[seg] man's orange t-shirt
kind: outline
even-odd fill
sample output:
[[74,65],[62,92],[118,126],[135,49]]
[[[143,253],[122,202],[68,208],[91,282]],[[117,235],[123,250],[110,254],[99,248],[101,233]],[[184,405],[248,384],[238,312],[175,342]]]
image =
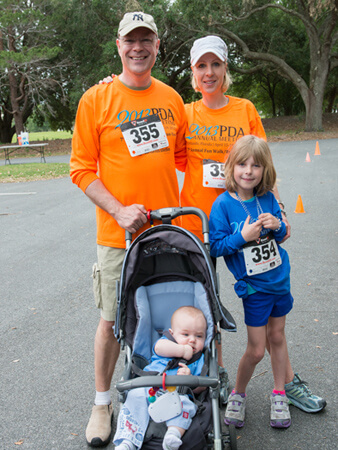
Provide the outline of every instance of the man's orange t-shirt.
[[[252,134],[266,140],[265,132],[259,115],[254,105],[249,100],[228,96],[229,102],[225,107],[216,110],[208,108],[203,104],[202,100],[185,105],[187,115],[188,125],[186,136],[187,163],[183,188],[181,194],[181,206],[192,206],[201,208],[209,217],[212,205],[216,198],[223,192],[225,188],[211,187],[206,187],[206,171],[209,163],[213,161],[224,163],[234,143],[242,136]],[[203,241],[201,222],[197,216],[182,216],[182,226],[195,234]]]
[[[186,117],[182,99],[172,88],[153,78],[150,88],[143,90],[133,90],[128,88],[116,77],[113,83],[92,86],[82,97],[78,108],[72,146],[72,152],[70,164],[72,181],[84,191],[98,177],[110,192],[124,205],[143,204],[147,210],[179,206],[179,192],[175,166],[182,170],[186,161],[184,133],[186,129]],[[170,145],[138,156],[132,156],[128,148],[121,130],[121,124],[158,114]],[[97,207],[97,243],[101,245],[120,248],[125,248],[125,232],[107,212]],[[137,234],[149,226],[148,222]]]

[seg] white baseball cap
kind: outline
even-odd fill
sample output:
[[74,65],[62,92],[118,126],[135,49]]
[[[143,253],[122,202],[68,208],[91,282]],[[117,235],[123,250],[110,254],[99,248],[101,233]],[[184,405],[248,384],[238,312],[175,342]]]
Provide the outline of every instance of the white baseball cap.
[[118,31],[118,35],[122,37],[126,35],[135,29],[140,27],[147,28],[157,35],[158,33],[156,25],[152,16],[148,14],[141,12],[131,12],[125,14],[122,20],[120,21]]
[[217,36],[210,35],[196,40],[194,42],[190,52],[191,60],[191,65],[194,66],[203,55],[207,53],[212,53],[216,55],[220,60],[224,62],[227,60],[228,52],[227,46],[221,38]]

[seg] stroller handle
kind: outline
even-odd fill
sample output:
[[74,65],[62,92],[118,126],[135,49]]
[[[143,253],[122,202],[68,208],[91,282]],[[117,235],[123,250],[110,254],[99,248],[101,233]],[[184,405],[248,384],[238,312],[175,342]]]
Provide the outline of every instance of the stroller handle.
[[[189,387],[193,389],[199,387],[207,387],[216,388],[219,386],[219,382],[218,378],[209,377],[205,376],[181,375],[170,375],[165,378],[165,382],[166,386],[185,386]],[[127,380],[117,382],[116,389],[120,392],[140,387],[162,387],[163,379],[162,375],[158,376],[153,376],[149,375]]]
[[[207,215],[201,209],[194,207],[170,207],[166,208],[162,208],[157,210],[150,210],[147,214],[148,219],[153,220],[159,220],[163,223],[171,223],[172,220],[180,216],[187,215],[196,215],[201,219],[202,223],[202,231],[204,239],[204,243],[209,249],[209,224]],[[132,234],[126,230],[125,233],[126,248],[129,248],[132,240]]]

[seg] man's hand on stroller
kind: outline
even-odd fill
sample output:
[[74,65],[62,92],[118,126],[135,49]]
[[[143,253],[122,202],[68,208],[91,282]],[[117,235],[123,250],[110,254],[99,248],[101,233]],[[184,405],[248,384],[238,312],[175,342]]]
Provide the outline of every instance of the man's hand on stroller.
[[177,374],[178,375],[191,375],[191,372],[187,365],[186,365],[183,363],[179,363],[180,368],[178,369]]
[[131,233],[134,233],[140,228],[147,222],[146,213],[147,212],[144,206],[138,204],[134,204],[126,207],[122,205],[114,215],[115,220],[117,221],[120,226]]

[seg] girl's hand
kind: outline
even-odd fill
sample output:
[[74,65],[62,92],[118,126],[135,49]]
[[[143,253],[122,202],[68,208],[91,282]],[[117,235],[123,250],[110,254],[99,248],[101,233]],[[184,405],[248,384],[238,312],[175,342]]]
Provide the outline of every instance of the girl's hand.
[[190,375],[191,373],[190,369],[185,364],[181,363],[179,363],[180,368],[178,369],[177,374],[180,375]]
[[262,228],[262,224],[260,219],[259,219],[255,222],[251,224],[249,223],[250,219],[250,216],[248,216],[243,226],[241,233],[245,241],[248,242],[255,240],[257,240],[260,236],[260,235]]
[[280,223],[279,219],[274,216],[270,213],[263,213],[259,215],[259,219],[260,219],[262,224],[264,228],[274,230],[278,229],[280,227]]

